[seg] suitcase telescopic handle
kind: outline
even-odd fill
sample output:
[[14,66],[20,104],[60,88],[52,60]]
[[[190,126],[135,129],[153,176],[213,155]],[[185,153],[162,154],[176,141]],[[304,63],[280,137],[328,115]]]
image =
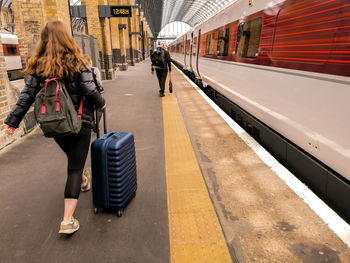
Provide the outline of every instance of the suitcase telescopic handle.
[[107,132],[106,115],[106,110],[105,108],[102,110],[98,109],[95,111],[96,127],[96,132],[97,138],[100,138],[100,135],[99,122],[101,118],[101,114],[98,113],[101,112],[102,112],[103,120],[103,124],[104,134],[108,133]]
[[107,132],[107,126],[106,121],[107,123],[106,116],[106,108],[104,108],[103,111],[103,120],[104,134],[108,133]]

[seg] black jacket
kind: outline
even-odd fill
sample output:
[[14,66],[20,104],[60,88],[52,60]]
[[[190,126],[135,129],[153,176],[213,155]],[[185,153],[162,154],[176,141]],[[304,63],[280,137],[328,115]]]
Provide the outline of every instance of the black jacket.
[[[165,68],[164,68],[160,70],[168,71],[168,69],[171,73],[171,60],[170,53],[166,50],[165,50],[162,48],[164,52],[164,58],[166,63]],[[151,70],[154,71],[154,66],[152,62],[151,66],[152,66]],[[152,59],[152,55],[153,53],[152,51],[150,56],[151,56]]]
[[[83,105],[82,125],[92,128],[94,117],[94,107],[100,108],[105,105],[105,100],[98,91],[95,84],[92,72],[82,67],[81,72],[76,73],[72,76],[63,79],[67,90],[77,111],[81,101],[84,97]],[[4,123],[14,128],[18,128],[21,121],[33,103],[37,94],[41,88],[40,83],[44,83],[45,79],[33,73],[28,76],[24,87],[16,104],[6,119]]]

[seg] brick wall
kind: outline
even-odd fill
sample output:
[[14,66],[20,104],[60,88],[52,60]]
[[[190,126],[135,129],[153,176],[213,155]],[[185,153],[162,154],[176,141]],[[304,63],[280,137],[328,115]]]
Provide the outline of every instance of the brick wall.
[[71,26],[70,21],[68,5],[68,0],[17,0],[12,2],[12,6],[15,22],[15,31],[19,40],[22,63],[25,68],[27,60],[31,55],[40,37],[40,32],[42,27],[46,21],[55,20],[60,20],[65,23],[70,30]]
[[[16,130],[15,134],[13,136],[9,136],[5,135],[5,129],[4,131],[5,126],[4,122],[7,116],[17,100],[19,93],[15,89],[11,87],[7,75],[7,71],[5,65],[5,61],[3,53],[3,49],[1,47],[0,52],[0,150],[6,145],[12,141],[18,138],[22,135],[24,131],[22,127]],[[0,47],[2,44],[0,39],[0,41]]]
[[21,55],[22,63],[25,68],[27,60],[30,55],[31,55],[40,36],[40,31],[42,26],[44,22],[43,16],[44,16],[41,0],[33,0],[29,1],[25,0],[18,0],[12,2],[12,6],[15,22],[15,31],[18,37]]
[[[7,74],[5,66],[5,60],[3,55],[3,51],[4,50],[0,49],[0,131],[4,129],[5,125],[4,126],[4,121],[9,111],[9,105],[7,97],[6,86],[5,88],[6,82]],[[0,42],[1,44],[1,39]]]
[[114,77],[113,70],[114,72],[112,61],[112,48],[111,43],[110,24],[110,20],[107,18],[99,18],[98,9],[98,5],[107,5],[109,1],[105,0],[85,0],[81,2],[86,6],[87,21],[88,27],[88,34],[96,37],[98,41],[99,47],[101,70],[101,75],[102,79],[113,79]]

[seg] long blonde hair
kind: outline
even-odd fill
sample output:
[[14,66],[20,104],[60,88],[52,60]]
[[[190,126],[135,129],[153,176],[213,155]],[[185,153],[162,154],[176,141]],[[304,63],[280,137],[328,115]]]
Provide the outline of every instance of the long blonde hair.
[[81,67],[83,66],[89,70],[89,68],[83,55],[81,49],[69,32],[65,24],[60,21],[48,21],[45,25],[41,32],[41,36],[34,53],[29,60],[27,67],[22,71],[26,74],[34,73],[39,76],[48,77],[65,77],[73,75],[76,72],[80,72]]

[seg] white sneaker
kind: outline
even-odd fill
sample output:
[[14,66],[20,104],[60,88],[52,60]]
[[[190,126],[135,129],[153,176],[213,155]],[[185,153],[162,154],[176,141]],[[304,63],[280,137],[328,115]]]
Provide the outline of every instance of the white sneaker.
[[84,192],[89,191],[91,188],[91,169],[87,168],[88,169],[84,169],[83,176],[85,176],[87,180],[86,179],[86,183],[81,185],[81,191]]
[[62,221],[60,227],[60,229],[58,233],[65,234],[71,234],[75,232],[79,229],[79,221],[76,219],[72,217],[71,221]]

